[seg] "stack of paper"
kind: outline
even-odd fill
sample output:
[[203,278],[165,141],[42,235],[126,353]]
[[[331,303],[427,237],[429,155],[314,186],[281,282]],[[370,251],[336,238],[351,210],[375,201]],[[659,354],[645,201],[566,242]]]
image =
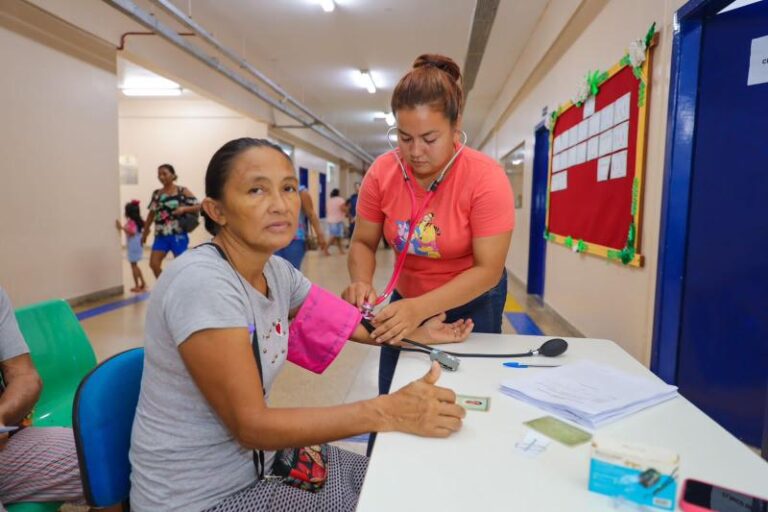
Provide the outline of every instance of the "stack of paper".
[[587,361],[579,361],[557,368],[531,374],[502,384],[502,391],[506,394],[588,428],[594,429],[677,396],[677,388],[655,380],[631,375],[611,367]]

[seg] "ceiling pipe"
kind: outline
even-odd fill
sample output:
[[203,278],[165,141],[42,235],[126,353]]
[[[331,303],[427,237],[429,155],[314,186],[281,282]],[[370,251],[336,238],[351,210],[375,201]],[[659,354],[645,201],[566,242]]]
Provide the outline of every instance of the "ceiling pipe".
[[[347,138],[337,130],[323,121],[261,73],[218,43],[211,43],[226,55],[239,63],[245,63],[248,67],[240,65],[259,78],[276,91],[281,91],[281,100],[274,99],[260,87],[239,74],[220,63],[218,59],[207,54],[198,47],[187,42],[171,28],[161,22],[153,15],[144,11],[130,0],[103,0],[103,1],[159,35],[211,68],[225,76],[279,111],[296,120],[303,126],[311,129],[338,146],[348,151],[367,164],[373,163],[373,156]],[[199,35],[208,41],[214,39],[203,30]],[[289,103],[301,111],[298,113],[288,108],[285,103]],[[309,121],[304,116],[310,117]]]

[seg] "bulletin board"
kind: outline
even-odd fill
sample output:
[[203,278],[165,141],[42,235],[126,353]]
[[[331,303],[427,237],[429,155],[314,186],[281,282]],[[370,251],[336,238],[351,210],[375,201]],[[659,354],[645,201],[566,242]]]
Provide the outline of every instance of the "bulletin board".
[[606,72],[595,71],[588,74],[574,98],[554,111],[550,118],[550,159],[546,238],[551,242],[561,244],[578,253],[591,254],[631,266],[643,266],[640,238],[643,180],[646,146],[646,132],[650,91],[649,77],[652,66],[652,49],[657,40],[654,23],[643,40],[634,41],[621,61]]

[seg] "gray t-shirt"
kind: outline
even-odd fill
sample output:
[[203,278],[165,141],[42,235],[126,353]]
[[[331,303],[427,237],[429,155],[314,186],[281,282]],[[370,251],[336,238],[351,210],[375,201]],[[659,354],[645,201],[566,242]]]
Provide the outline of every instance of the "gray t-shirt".
[[29,353],[28,347],[19,329],[11,302],[8,296],[4,290],[0,287],[0,361],[5,361],[17,356],[24,354]]
[[[211,507],[226,497],[251,485],[257,479],[252,452],[239,444],[206,400],[188,372],[178,351],[178,346],[197,331],[215,328],[249,327],[255,320],[263,371],[262,377],[267,394],[287,355],[289,311],[300,306],[309,292],[310,282],[288,262],[277,256],[270,258],[264,270],[269,290],[269,298],[256,291],[244,278],[241,282],[234,270],[210,245],[186,252],[167,266],[152,292],[145,325],[145,363],[138,406],[133,426],[130,455],[132,467],[130,500],[132,509],[138,512],[163,510],[193,512]],[[274,452],[265,452],[266,472],[271,469]]]

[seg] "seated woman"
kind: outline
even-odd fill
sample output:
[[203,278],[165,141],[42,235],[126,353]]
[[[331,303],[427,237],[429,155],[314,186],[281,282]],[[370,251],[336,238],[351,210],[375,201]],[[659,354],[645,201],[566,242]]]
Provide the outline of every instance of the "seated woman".
[[[327,292],[322,292],[286,261],[272,254],[292,241],[296,228],[300,199],[291,161],[279,148],[264,140],[243,138],[228,142],[213,156],[206,173],[206,197],[202,205],[207,229],[214,235],[213,242],[179,256],[162,274],[150,298],[146,323],[144,375],[131,439],[131,508],[137,511],[176,510],[190,511],[295,510],[329,511],[354,510],[367,466],[367,458],[329,446],[318,466],[327,468],[327,480],[320,490],[312,493],[271,477],[276,450],[314,445],[370,432],[397,431],[432,437],[446,437],[460,428],[465,411],[456,404],[454,391],[434,385],[441,373],[435,362],[426,376],[385,397],[331,407],[305,408],[270,408],[267,404],[269,390],[287,357],[293,352],[307,358],[296,345],[311,336],[316,323],[307,319],[304,332],[294,337],[294,328],[312,310],[318,319],[334,317],[347,306],[353,310],[330,336],[310,341],[325,348],[322,361],[309,362],[318,372],[330,363],[348,338],[364,343],[374,343],[359,322],[359,312],[339,299],[323,312],[317,304],[329,302]],[[424,343],[462,342],[471,332],[472,322],[443,323],[441,318],[431,319],[410,336]],[[290,343],[286,327],[295,314]]]

